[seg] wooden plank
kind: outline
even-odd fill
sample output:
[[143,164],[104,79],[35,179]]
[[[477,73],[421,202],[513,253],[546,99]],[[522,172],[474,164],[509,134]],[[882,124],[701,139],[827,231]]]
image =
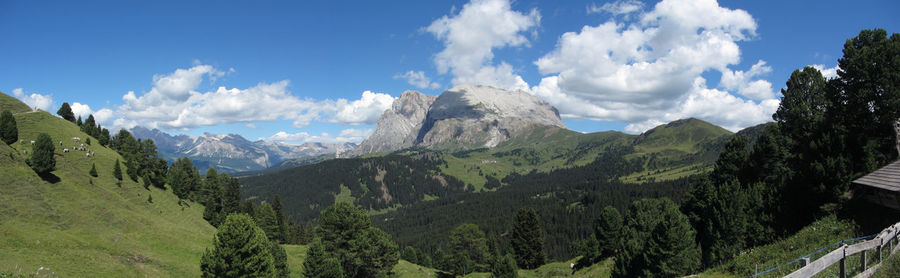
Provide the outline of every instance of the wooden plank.
[[866,250],[875,248],[879,246],[881,242],[879,241],[881,240],[870,240],[863,242],[848,246],[847,245],[846,252],[846,256],[854,255],[855,254]]
[[881,265],[880,263],[875,265],[874,265],[854,277],[855,278],[867,278],[873,275],[878,269]]
[[804,267],[786,276],[791,278],[798,277],[811,277],[816,274],[824,270],[830,266],[838,262],[844,258],[844,253],[846,245],[844,245],[830,252],[824,256]]

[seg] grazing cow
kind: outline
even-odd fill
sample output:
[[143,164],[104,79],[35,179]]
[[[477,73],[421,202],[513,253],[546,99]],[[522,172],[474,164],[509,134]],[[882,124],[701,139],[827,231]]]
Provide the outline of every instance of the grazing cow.
[[23,150],[23,153],[27,155],[27,150]]
[[61,141],[59,141],[59,145],[62,146],[63,144],[63,142]]
[[86,157],[90,157],[92,155],[88,152],[86,152]]
[[72,137],[72,141],[75,142],[80,142],[81,139],[78,137]]
[[69,151],[68,147],[67,149],[66,147],[63,151],[64,153],[68,153]]
[[35,143],[34,139],[33,141],[32,139],[30,142],[31,145],[34,145]]

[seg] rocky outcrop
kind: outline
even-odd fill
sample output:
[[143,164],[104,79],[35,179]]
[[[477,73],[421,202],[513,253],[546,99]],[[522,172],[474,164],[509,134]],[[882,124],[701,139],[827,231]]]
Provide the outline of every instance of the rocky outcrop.
[[407,148],[414,146],[415,141],[429,108],[438,96],[427,95],[414,91],[406,91],[397,99],[393,103],[391,109],[385,111],[380,117],[374,132],[355,149],[350,153],[353,155],[358,155],[370,153],[387,152]]
[[505,141],[537,126],[551,126],[567,128],[562,122],[556,109],[540,99],[523,91],[508,91],[486,86],[457,86],[436,97],[414,92],[404,92],[402,96],[394,102],[392,108],[384,113],[379,120],[375,132],[351,153],[357,155],[371,153],[393,151],[413,147],[422,147],[438,149],[462,149],[488,147],[494,147]]
[[536,126],[554,126],[565,128],[556,109],[539,98],[522,91],[508,91],[486,86],[457,86],[441,94],[432,105],[418,134],[415,145],[425,147],[473,148],[482,147],[491,148]]

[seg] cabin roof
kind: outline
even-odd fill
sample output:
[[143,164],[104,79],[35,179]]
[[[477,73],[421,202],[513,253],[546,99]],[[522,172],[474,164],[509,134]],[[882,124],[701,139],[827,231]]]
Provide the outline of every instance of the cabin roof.
[[883,167],[858,179],[853,181],[853,183],[861,185],[873,187],[895,192],[900,192],[900,159]]

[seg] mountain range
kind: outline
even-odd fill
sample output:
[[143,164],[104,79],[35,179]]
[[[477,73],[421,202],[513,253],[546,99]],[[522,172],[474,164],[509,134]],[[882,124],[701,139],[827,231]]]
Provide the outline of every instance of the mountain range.
[[230,172],[252,171],[266,169],[287,160],[310,158],[326,155],[337,155],[353,149],[357,145],[353,143],[306,143],[298,145],[276,142],[269,142],[262,140],[250,141],[237,134],[217,134],[205,133],[196,137],[185,135],[171,135],[157,129],[149,129],[139,126],[131,129],[133,136],[140,139],[149,139],[153,140],[161,157],[170,161],[182,157],[189,157],[198,168],[203,169],[214,167],[221,171]]

